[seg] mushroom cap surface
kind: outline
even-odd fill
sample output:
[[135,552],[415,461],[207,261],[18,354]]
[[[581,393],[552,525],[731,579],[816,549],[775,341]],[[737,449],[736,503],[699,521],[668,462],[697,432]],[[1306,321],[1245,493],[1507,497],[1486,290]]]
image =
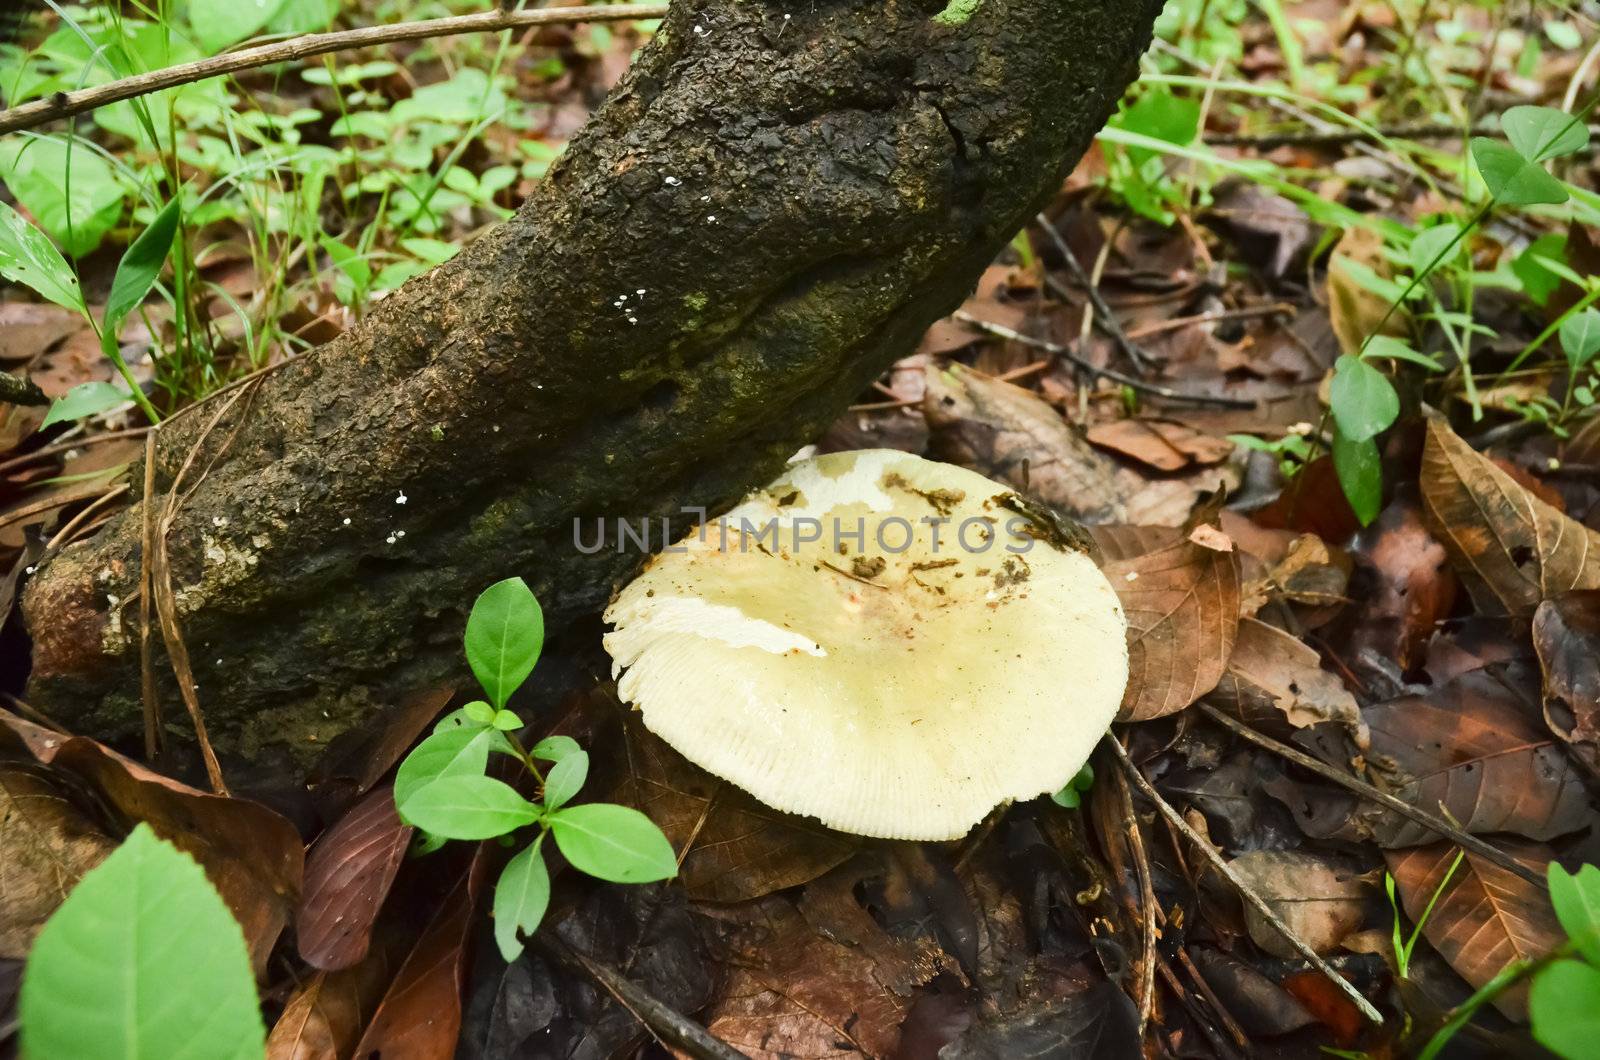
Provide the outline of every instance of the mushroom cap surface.
[[780,478],[658,556],[617,596],[605,615],[620,697],[639,708],[645,725],[696,764],[782,811],[811,816],[834,829],[875,837],[924,840],[958,839],[999,803],[1057,792],[1078,772],[1118,710],[1129,675],[1124,613],[1112,588],[1090,557],[1018,510],[1014,491],[973,472],[890,449],[828,454],[792,464]]

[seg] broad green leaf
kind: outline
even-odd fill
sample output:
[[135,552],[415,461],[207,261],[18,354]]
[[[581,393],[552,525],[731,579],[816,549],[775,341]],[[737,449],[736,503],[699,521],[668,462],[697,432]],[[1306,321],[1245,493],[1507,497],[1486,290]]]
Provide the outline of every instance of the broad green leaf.
[[47,300],[67,309],[87,314],[83,297],[77,278],[65,259],[46,235],[4,202],[0,202],[0,276],[29,288]]
[[1381,478],[1381,457],[1375,441],[1370,438],[1358,441],[1350,440],[1336,429],[1332,447],[1332,455],[1336,471],[1342,490],[1361,524],[1365,526],[1375,518],[1381,506],[1382,483]]
[[1566,235],[1559,233],[1548,233],[1541,236],[1520,253],[1511,264],[1512,273],[1521,281],[1524,293],[1538,305],[1543,306],[1560,285],[1561,277],[1549,267],[1547,261],[1565,263]]
[[554,811],[569,802],[581,789],[586,780],[589,764],[588,755],[581,750],[561,758],[547,773],[544,792],[544,801],[547,811]]
[[[1439,265],[1448,264],[1451,259],[1459,253],[1461,230],[1455,223],[1445,223],[1419,232],[1413,240],[1410,250],[1410,262],[1415,276],[1422,276],[1434,268],[1437,260]],[[1449,248],[1451,256],[1441,258]]]
[[35,942],[24,973],[19,1002],[22,1053],[28,1057],[85,1060],[127,1060],[131,1058],[259,1058],[264,1054],[265,1038],[248,951],[240,928],[200,867],[190,857],[155,836],[147,824],[139,824],[120,847],[84,877],[47,922]]
[[1392,424],[1399,414],[1399,399],[1392,385],[1383,373],[1365,361],[1347,354],[1338,358],[1330,390],[1331,411],[1341,433],[1351,441],[1362,441],[1374,437]]
[[1587,146],[1589,138],[1587,126],[1581,119],[1555,108],[1525,105],[1510,108],[1502,115],[1502,129],[1511,145],[1524,159],[1536,163],[1577,152]]
[[70,421],[107,411],[132,400],[128,392],[110,383],[97,381],[77,385],[52,403],[41,425],[41,429],[58,422]]
[[1481,176],[1495,201],[1504,205],[1562,204],[1568,200],[1569,194],[1565,186],[1542,168],[1540,164],[1525,159],[1513,148],[1497,140],[1476,136],[1471,142],[1471,150]]
[[208,53],[214,54],[259,32],[278,12],[286,0],[188,0],[189,20],[196,39]]
[[[1192,143],[1198,133],[1200,110],[1198,101],[1174,95],[1169,89],[1162,86],[1149,89],[1112,119],[1113,125],[1124,130],[1180,146]],[[1128,146],[1129,157],[1139,166],[1157,154],[1149,148]]]
[[403,807],[409,798],[424,786],[442,777],[461,775],[483,775],[486,769],[491,735],[489,731],[479,728],[457,727],[434,733],[422,741],[401,763],[394,782],[394,797],[397,807]]
[[574,753],[582,753],[580,745],[571,736],[555,735],[541,740],[532,747],[529,752],[532,757],[553,762],[557,762]]
[[462,708],[462,712],[466,719],[472,723],[491,727],[497,711],[486,702],[481,700],[476,700],[468,703]]
[[540,837],[507,863],[496,885],[493,902],[494,935],[500,952],[508,963],[520,956],[524,947],[519,935],[531,935],[542,920],[548,906],[550,895],[550,883],[547,869],[542,859],[541,846],[544,836]]
[[1593,1060],[1600,1037],[1600,969],[1575,960],[1560,960],[1536,974],[1529,993],[1529,1011],[1534,1039],[1565,1060]]
[[491,726],[498,731],[505,732],[520,730],[524,724],[519,716],[513,711],[502,709],[494,714],[491,720]]
[[1397,337],[1379,334],[1374,336],[1368,341],[1364,355],[1365,359],[1387,359],[1404,361],[1418,365],[1432,371],[1439,371],[1443,368],[1434,358],[1421,353]]
[[1569,316],[1563,322],[1559,330],[1560,343],[1573,373],[1579,372],[1600,350],[1600,312],[1591,307]]
[[180,217],[180,199],[176,195],[124,252],[114,277],[104,313],[104,331],[112,335],[116,334],[125,318],[139,306],[154,285],[170,252]]
[[509,833],[538,819],[540,810],[504,782],[482,775],[459,774],[438,779],[424,785],[410,795],[398,809],[403,820],[434,835],[449,839],[472,840],[492,838]]
[[0,176],[16,199],[68,256],[78,257],[93,251],[122,215],[126,191],[106,161],[82,144],[72,145],[48,137],[14,141],[0,148]]
[[1567,873],[1557,862],[1550,862],[1547,874],[1551,902],[1558,920],[1570,938],[1578,944],[1580,952],[1593,964],[1600,966],[1600,869],[1591,864],[1582,865],[1576,874]]
[[642,883],[673,877],[677,871],[676,858],[672,846],[660,829],[645,814],[616,804],[592,803],[563,809],[549,815],[548,820],[559,849],[573,866],[592,876],[616,883]]
[[493,706],[499,709],[531,673],[543,644],[543,615],[534,595],[521,578],[510,578],[492,585],[477,598],[468,621],[465,636],[465,650],[469,664]]
[[271,33],[292,36],[322,31],[328,28],[339,11],[341,0],[282,0],[278,8],[268,21],[265,27]]

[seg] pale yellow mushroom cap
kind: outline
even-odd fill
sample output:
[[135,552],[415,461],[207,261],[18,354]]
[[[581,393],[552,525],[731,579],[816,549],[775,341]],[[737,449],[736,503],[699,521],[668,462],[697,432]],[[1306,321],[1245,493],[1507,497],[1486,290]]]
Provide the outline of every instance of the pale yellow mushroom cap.
[[1058,791],[1078,772],[1117,712],[1128,677],[1125,619],[1114,591],[1087,554],[1041,537],[1040,525],[1013,510],[1014,492],[975,473],[889,449],[827,455],[793,464],[778,480],[658,557],[618,595],[604,617],[615,628],[605,638],[624,699],[639,708],[645,725],[696,764],[782,811],[809,815],[840,831],[885,838],[935,840],[959,838],[998,804]]

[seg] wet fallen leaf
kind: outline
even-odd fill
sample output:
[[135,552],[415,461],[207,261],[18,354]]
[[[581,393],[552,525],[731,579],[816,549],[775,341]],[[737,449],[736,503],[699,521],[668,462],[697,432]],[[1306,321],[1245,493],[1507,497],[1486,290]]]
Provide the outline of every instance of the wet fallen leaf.
[[1600,588],[1600,535],[1536,497],[1492,461],[1478,453],[1439,420],[1429,420],[1421,474],[1421,487],[1430,529],[1442,540],[1481,613],[1530,615],[1542,600],[1570,590]]
[[1600,777],[1600,591],[1590,590],[1564,594],[1540,603],[1533,620],[1533,639],[1543,671],[1544,712],[1549,729],[1569,744],[1574,754],[1588,767],[1591,773]]
[[1123,1060],[1141,1055],[1137,1008],[1117,984],[1103,980],[1065,998],[1054,998],[1001,1015],[987,1013],[938,1054],[941,1060],[1009,1060],[1020,1057],[1069,1057],[1075,1060]]
[[268,1038],[266,1060],[337,1060],[350,1056],[372,1009],[381,997],[388,980],[388,963],[382,953],[375,953],[354,967],[334,972],[317,972],[291,996]]
[[860,844],[851,837],[826,829],[810,820],[773,811],[739,789],[693,765],[643,726],[636,711],[623,714],[626,737],[626,771],[618,789],[607,797],[645,812],[665,833],[680,856],[679,878],[691,899],[721,902],[743,901],[808,882],[847,860]]
[[1202,219],[1242,251],[1246,259],[1257,265],[1270,277],[1282,277],[1298,262],[1303,261],[1317,235],[1317,229],[1304,209],[1294,202],[1253,182],[1232,179],[1216,188],[1213,208],[1205,213]]
[[[1537,723],[1536,708],[1490,670],[1473,671],[1425,695],[1410,696],[1368,708],[1364,713],[1372,734],[1370,759],[1376,767],[1394,772],[1385,778],[1398,796],[1427,811],[1444,814],[1470,833],[1508,832],[1534,839],[1546,840],[1586,826],[1591,817],[1583,781],[1561,745]],[[1434,833],[1387,810],[1375,817],[1374,836],[1385,847],[1413,846],[1433,841]]]
[[413,830],[398,819],[391,788],[386,785],[369,793],[319,838],[311,850],[305,869],[304,892],[295,921],[299,953],[313,968],[337,971],[360,963],[367,954],[375,921],[402,862]]
[[1279,735],[1322,722],[1334,722],[1349,730],[1358,747],[1365,747],[1369,739],[1356,700],[1337,675],[1322,669],[1319,652],[1288,633],[1251,617],[1240,621],[1235,644],[1225,673],[1208,700],[1254,727]]
[[[1290,931],[1321,955],[1336,950],[1342,940],[1361,925],[1369,885],[1351,870],[1322,855],[1286,850],[1266,850],[1244,853],[1230,862],[1230,866],[1274,911]],[[1248,904],[1245,908],[1246,923],[1252,940],[1267,953],[1286,959],[1296,957],[1299,953],[1280,932]]]
[[1031,392],[978,374],[958,364],[945,371],[929,370],[924,411],[933,434],[932,448],[939,457],[1008,484],[1052,505],[1073,518],[1094,523],[1120,520],[1122,505],[1113,483],[1111,464],[1064,421],[1056,410]]
[[1240,588],[1238,555],[1225,535],[1213,530],[1216,537],[1203,544],[1190,536],[1158,550],[1108,563],[1104,572],[1121,600],[1128,620],[1130,675],[1119,721],[1143,721],[1177,712],[1214,688],[1224,673],[1233,649],[1239,620]]
[[41,767],[19,763],[0,763],[0,897],[0,959],[25,957],[39,929],[85,872],[96,866],[117,844],[71,803],[57,783]]
[[1367,562],[1376,584],[1358,595],[1349,650],[1353,655],[1367,648],[1407,672],[1421,664],[1426,644],[1440,622],[1450,615],[1455,602],[1457,582],[1445,549],[1428,531],[1419,502],[1413,496],[1396,500],[1383,510],[1373,524],[1359,535],[1353,551]]
[[[1482,987],[1510,961],[1537,959],[1559,944],[1564,937],[1543,889],[1500,867],[1467,852],[1445,892],[1423,924],[1423,935],[1461,977],[1475,987]],[[1387,851],[1385,855],[1407,916],[1416,924],[1455,858],[1458,849],[1448,842],[1402,851]],[[1552,855],[1540,844],[1502,842],[1497,845],[1542,877]],[[1526,1019],[1526,985],[1502,993],[1495,1006],[1511,1019]]]
[[147,821],[157,834],[196,858],[241,925],[258,975],[265,967],[266,961],[298,901],[304,866],[304,848],[296,828],[278,814],[259,803],[202,792],[150,770],[85,737],[62,737],[4,711],[0,711],[0,747],[11,741],[29,750],[38,760],[76,776],[98,794],[122,824]]
[[1348,601],[1347,592],[1352,562],[1343,550],[1330,549],[1322,539],[1313,534],[1301,534],[1294,538],[1284,556],[1257,577],[1246,579],[1243,591],[1242,613],[1254,614],[1274,597],[1315,608],[1338,608]]
[[1206,982],[1245,1029],[1253,1034],[1271,1036],[1287,1034],[1317,1022],[1315,1017],[1278,983],[1234,956],[1208,946],[1197,946],[1190,950],[1191,959]]
[[1194,465],[1215,464],[1227,458],[1234,448],[1233,442],[1217,438],[1171,420],[1127,418],[1094,425],[1086,433],[1091,443],[1147,465],[1159,471],[1172,472]]

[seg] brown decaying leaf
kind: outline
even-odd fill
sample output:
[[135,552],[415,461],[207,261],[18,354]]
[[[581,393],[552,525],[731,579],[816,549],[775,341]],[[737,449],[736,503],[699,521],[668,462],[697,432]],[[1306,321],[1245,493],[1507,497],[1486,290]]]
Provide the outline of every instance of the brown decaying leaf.
[[1122,518],[1122,505],[1114,484],[1110,462],[1073,430],[1056,410],[1030,391],[988,378],[957,364],[944,371],[929,368],[924,410],[932,435],[932,449],[938,457],[1008,484],[1084,522],[1107,522]]
[[355,1057],[433,1058],[454,1056],[460,1034],[462,1013],[461,987],[466,962],[465,949],[478,908],[478,899],[487,871],[487,859],[481,844],[464,873],[442,901],[435,915],[399,969],[356,1047]]
[[1485,456],[1476,452],[1440,420],[1429,420],[1422,464],[1421,487],[1430,528],[1444,544],[1481,613],[1530,615],[1541,601],[1570,590],[1600,588],[1600,536],[1533,495]]
[[20,959],[25,957],[38,930],[84,874],[100,862],[117,844],[75,808],[42,767],[20,763],[0,763],[0,903],[0,959]]
[[1533,640],[1543,671],[1544,713],[1549,729],[1569,744],[1571,750],[1593,775],[1600,776],[1600,591],[1588,590],[1561,595],[1540,604],[1533,618]]
[[258,976],[298,901],[304,866],[304,848],[296,828],[276,812],[251,801],[202,792],[150,770],[87,738],[61,736],[0,710],[0,748],[11,742],[31,752],[39,761],[77,776],[99,795],[128,828],[138,821],[148,822],[155,832],[195,858],[241,924]]
[[884,1057],[894,1052],[909,1004],[884,983],[870,958],[853,948],[831,940],[814,930],[786,898],[772,896],[728,910],[727,919],[735,919],[727,977],[719,996],[702,1016],[712,1034],[757,1060],[803,1057],[812,1060],[861,1056]]
[[1359,748],[1368,745],[1368,735],[1357,702],[1337,675],[1322,669],[1317,651],[1281,629],[1252,618],[1241,619],[1235,643],[1226,671],[1208,701],[1248,723],[1272,734],[1287,735],[1286,731],[1332,721],[1348,729]]
[[1178,471],[1190,466],[1215,464],[1227,458],[1234,448],[1233,443],[1170,420],[1126,418],[1094,425],[1087,430],[1087,438],[1092,444],[1112,451],[1163,472]]
[[[1474,987],[1482,987],[1510,961],[1536,959],[1560,943],[1564,937],[1543,890],[1512,873],[1468,853],[1423,926],[1423,935],[1460,976]],[[1407,916],[1416,924],[1455,857],[1458,849],[1448,842],[1402,851],[1387,851],[1385,855]],[[1536,843],[1510,842],[1499,844],[1504,850],[1542,876],[1551,857],[1549,849]],[[1526,1020],[1526,985],[1501,994],[1496,1006],[1511,1019]]]
[[1309,533],[1296,536],[1283,556],[1267,569],[1245,580],[1241,609],[1243,614],[1254,615],[1274,597],[1315,608],[1336,609],[1344,604],[1352,565],[1347,553],[1329,547],[1321,538]]
[[[1398,796],[1429,812],[1441,812],[1472,834],[1507,832],[1543,841],[1584,827],[1591,819],[1587,794],[1578,771],[1560,745],[1537,724],[1534,708],[1488,670],[1470,672],[1422,696],[1409,696],[1366,709],[1365,716],[1372,735],[1370,758],[1374,766],[1396,774],[1387,781]],[[1372,829],[1379,844],[1388,848],[1430,843],[1436,836],[1420,825],[1384,811]]]
[[336,970],[351,967],[366,957],[375,921],[402,862],[413,830],[401,822],[395,808],[391,786],[385,785],[370,792],[316,842],[306,864],[304,893],[295,921],[300,955],[315,969]]
[[626,774],[611,799],[642,810],[663,830],[681,857],[679,879],[691,899],[722,902],[744,901],[808,882],[845,861],[860,845],[856,838],[828,830],[808,819],[773,811],[739,789],[694,766],[643,726],[636,712],[625,713]]
[[1418,500],[1411,497],[1389,504],[1358,538],[1354,549],[1376,572],[1376,587],[1359,597],[1348,652],[1355,656],[1365,647],[1407,671],[1421,664],[1427,642],[1440,622],[1451,614],[1458,585],[1445,548],[1428,532]]
[[1355,354],[1368,336],[1378,328],[1380,321],[1386,321],[1384,334],[1403,335],[1408,316],[1403,312],[1390,313],[1390,300],[1363,283],[1360,276],[1368,270],[1382,277],[1392,276],[1393,268],[1384,253],[1384,240],[1376,230],[1353,226],[1345,232],[1334,249],[1329,262],[1327,288],[1330,319],[1344,354]]
[[[1336,950],[1343,939],[1361,926],[1369,885],[1353,872],[1320,855],[1294,851],[1264,850],[1245,853],[1229,862],[1231,867],[1261,896],[1295,936],[1306,942],[1315,952],[1325,955]],[[1280,958],[1293,959],[1301,956],[1282,934],[1252,907],[1245,904],[1245,918],[1251,938],[1260,948]]]
[[388,980],[388,963],[382,951],[374,953],[354,967],[334,972],[318,972],[293,993],[267,1039],[266,1060],[336,1060],[351,1056],[368,1014],[379,999]]
[[[1241,594],[1238,556],[1226,535],[1204,525],[1174,544],[1133,558],[1110,561],[1103,570],[1121,600],[1128,620],[1130,678],[1118,721],[1144,721],[1178,712],[1215,687],[1223,674],[1234,647],[1239,618]],[[1204,530],[1211,535],[1195,539]]]

